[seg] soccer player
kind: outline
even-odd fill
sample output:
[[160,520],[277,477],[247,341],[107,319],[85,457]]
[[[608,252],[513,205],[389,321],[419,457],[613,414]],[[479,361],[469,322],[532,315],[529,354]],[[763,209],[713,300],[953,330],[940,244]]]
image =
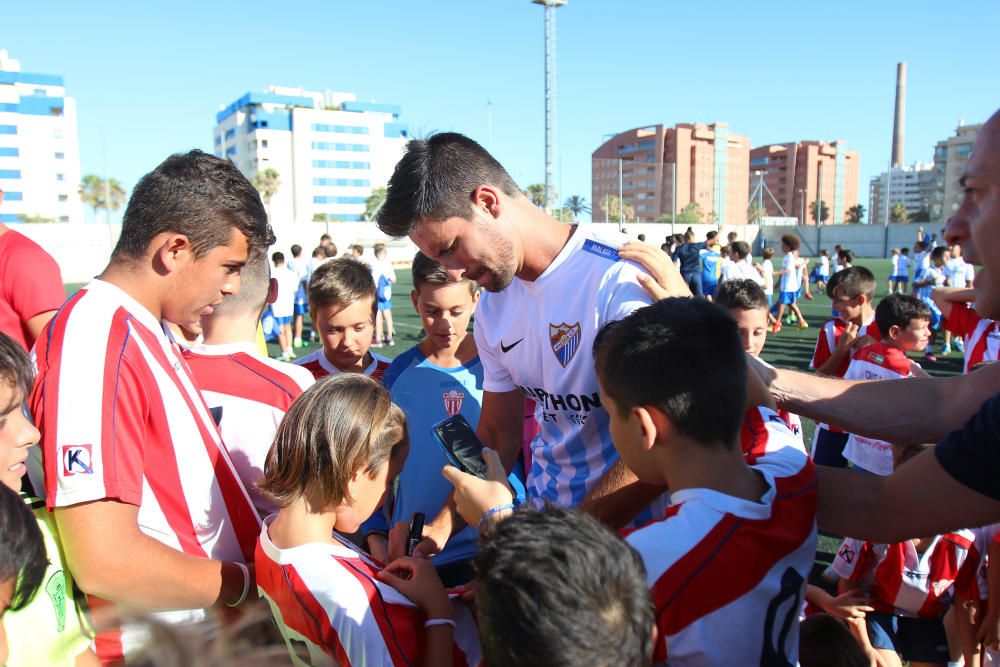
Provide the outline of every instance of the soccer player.
[[[867,627],[872,644],[888,665],[901,665],[904,660],[912,664],[945,666],[949,660],[948,643],[942,619],[954,599],[978,599],[976,575],[979,563],[973,531],[962,529],[953,532],[890,544],[883,544],[850,538],[844,540],[833,563],[833,569],[842,578],[837,589],[841,594],[860,587],[875,610],[866,614]],[[918,445],[895,450],[895,468],[899,467],[926,448]],[[963,646],[963,653],[971,648]]]
[[933,351],[933,342],[942,320],[942,313],[931,297],[933,290],[945,286],[946,277],[944,269],[947,251],[945,245],[933,249],[930,253],[930,265],[923,269],[919,279],[915,275],[913,285],[913,294],[926,304],[931,309],[931,317],[930,324],[932,332],[931,339],[924,356],[929,361],[938,361]]
[[332,374],[344,372],[363,373],[380,381],[390,362],[388,358],[371,352],[377,298],[375,286],[370,270],[365,264],[350,258],[334,258],[320,265],[314,272],[309,285],[310,318],[322,344],[322,348],[294,362],[308,369],[316,379]]
[[910,262],[910,248],[904,246],[900,251],[900,256],[898,261],[897,272],[895,279],[897,290],[901,293],[906,293],[910,280],[909,276]]
[[[375,557],[385,561],[388,554],[387,529],[393,524],[406,526],[415,511],[434,518],[441,510],[450,496],[451,486],[440,476],[440,469],[449,462],[433,437],[433,424],[460,413],[474,429],[479,422],[483,390],[483,369],[474,338],[466,333],[480,296],[475,284],[467,279],[452,282],[440,264],[417,252],[412,264],[413,289],[411,300],[424,328],[423,340],[396,358],[385,372],[383,383],[407,416],[411,435],[411,452],[383,512],[375,515],[365,526],[369,548]],[[444,549],[433,557],[432,561],[446,585],[466,584],[473,579],[472,562],[477,534],[473,527],[466,527],[450,538]],[[523,468],[515,467],[508,479],[524,498]]]
[[309,266],[302,256],[302,246],[294,243],[291,247],[292,260],[286,265],[296,274],[298,281],[294,299],[293,322],[293,348],[299,348],[303,347],[302,337],[304,316],[308,311],[307,285],[310,274]]
[[779,324],[782,320],[786,306],[790,309],[792,316],[796,318],[800,329],[809,327],[796,302],[797,295],[801,286],[802,270],[806,263],[797,255],[800,244],[799,238],[791,234],[786,234],[781,237],[781,248],[784,256],[781,270],[776,273],[780,276],[780,293],[775,317]]
[[898,283],[897,277],[899,273],[900,253],[898,248],[892,248],[890,257],[891,265],[887,283],[888,287],[887,295],[895,294]]
[[[377,307],[375,329],[375,340],[373,344],[379,348],[382,344],[389,346],[394,345],[394,329],[392,313],[392,287],[396,280],[396,276],[392,263],[388,260],[386,245],[378,242],[373,248],[375,260],[371,268],[377,292]],[[383,329],[385,334],[383,339]]]
[[751,280],[759,285],[764,282],[763,273],[750,263],[750,245],[743,241],[737,241],[731,245],[732,261],[726,265],[722,272],[721,282],[736,280]]
[[706,247],[706,242],[698,243],[694,241],[694,232],[689,228],[685,233],[683,238],[684,242],[673,251],[672,258],[679,263],[680,272],[683,278],[687,283],[690,290],[695,296],[703,296],[702,275],[700,260],[700,251]]
[[284,254],[277,250],[271,255],[274,266],[273,277],[277,285],[277,294],[271,306],[272,311],[278,331],[278,341],[281,352],[280,360],[289,361],[296,357],[293,347],[293,336],[292,323],[294,312],[295,297],[300,280],[297,274],[291,269],[286,266]]
[[[453,279],[467,277],[487,289],[478,306],[474,332],[484,370],[483,407],[477,432],[484,443],[496,449],[510,472],[522,444],[524,396],[534,399],[541,432],[533,441],[527,487],[532,502],[582,507],[616,527],[632,521],[662,494],[662,489],[640,484],[618,459],[607,431],[608,414],[599,399],[590,346],[598,327],[650,302],[638,279],[639,267],[618,257],[618,249],[628,238],[583,224],[575,227],[556,221],[528,200],[501,165],[480,146],[462,135],[447,132],[423,141],[412,141],[389,182],[387,197],[378,217],[379,229],[392,236],[408,235],[428,258],[438,260]],[[455,514],[445,511],[425,527],[427,549],[439,550],[453,531]],[[670,288],[681,294],[691,294],[675,270]]]
[[715,231],[711,231],[706,234],[706,246],[700,252],[700,256],[702,267],[702,287],[704,295],[711,300],[713,298],[718,285],[721,273],[721,257],[720,248],[716,241],[717,234]]
[[1000,354],[1000,327],[996,321],[982,316],[974,309],[970,307],[970,302],[975,299],[975,289],[944,288],[935,288],[932,292],[932,299],[942,313],[944,327],[956,336],[956,342],[962,339],[964,356],[963,373],[968,373],[984,364],[997,361]]
[[[909,295],[890,295],[881,301],[875,311],[875,323],[882,335],[881,340],[859,348],[853,355],[844,378],[850,380],[886,380],[910,377],[924,377],[928,376],[917,363],[907,358],[907,352],[924,350],[930,337],[929,323],[931,314],[929,309],[921,300]],[[893,471],[891,443],[853,433],[848,436],[842,455],[856,467],[878,475],[889,475]]]
[[[720,307],[699,299],[669,297],[604,327],[594,345],[602,398],[609,409],[613,439],[626,464],[649,484],[666,484],[671,490],[671,505],[660,519],[625,533],[626,541],[638,551],[644,562],[656,612],[657,639],[654,648],[655,662],[683,665],[796,664],[798,649],[798,617],[816,547],[816,473],[807,455],[793,446],[794,437],[786,427],[782,430],[790,446],[776,447],[749,466],[739,445],[739,430],[747,399],[747,371],[735,323]],[[510,494],[500,496],[498,475],[485,482],[448,466],[443,473],[455,484],[458,506],[468,521],[502,519],[508,512]]]
[[323,378],[296,400],[279,427],[265,464],[261,491],[281,508],[265,521],[255,553],[259,589],[268,602],[292,656],[303,646],[309,653],[308,664],[370,665],[477,665],[480,658],[478,637],[471,613],[462,603],[451,601],[429,561],[406,556],[384,565],[356,548],[344,535],[354,533],[382,502],[407,456],[408,442],[406,417],[379,382],[356,373]]
[[256,484],[263,475],[264,460],[273,440],[276,429],[293,401],[315,381],[307,369],[293,364],[270,359],[256,350],[256,326],[264,309],[279,287],[276,280],[270,277],[266,255],[254,255],[241,271],[241,292],[226,297],[210,314],[201,317],[205,340],[184,353],[185,358],[199,386],[229,452],[235,468],[261,517],[266,517],[277,509],[258,490]]
[[[171,611],[158,617],[166,623],[205,619],[205,608],[215,604],[241,605],[254,583],[248,567],[260,523],[180,351],[166,336],[160,321],[193,322],[239,288],[240,272],[250,253],[262,251],[275,240],[258,193],[231,162],[197,151],[171,156],[137,183],[125,212],[121,235],[107,268],[61,308],[34,349],[39,373],[29,402],[41,435],[44,481],[32,479],[36,489],[44,488],[48,508],[53,511],[74,578],[95,607],[113,605],[140,611]],[[138,640],[131,625],[107,628],[96,637],[96,651],[103,662],[122,661]]]
[[[844,377],[854,352],[858,347],[881,339],[881,334],[875,319],[875,311],[872,304],[877,285],[874,275],[866,267],[850,267],[834,274],[826,287],[827,294],[831,299],[837,316],[825,322],[819,333],[811,365],[817,374],[834,377]],[[847,462],[842,453],[849,435],[835,425],[818,422],[815,429],[812,450],[813,460],[820,465],[846,468]]]

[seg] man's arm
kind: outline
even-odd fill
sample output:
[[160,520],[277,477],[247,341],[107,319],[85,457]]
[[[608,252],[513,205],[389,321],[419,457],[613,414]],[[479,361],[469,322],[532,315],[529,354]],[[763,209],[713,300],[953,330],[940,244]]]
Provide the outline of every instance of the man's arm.
[[619,529],[632,520],[666,490],[665,486],[648,484],[640,482],[633,472],[619,459],[602,476],[581,503],[580,508],[614,529]]
[[971,374],[944,378],[911,378],[870,382],[824,378],[786,369],[771,369],[753,362],[752,367],[769,386],[779,407],[812,419],[836,424],[847,431],[900,444],[935,442],[963,424],[1000,388],[1000,364],[991,364]]
[[[111,500],[102,500],[54,509],[55,516],[66,555],[66,562],[75,580],[83,591],[128,607],[150,610],[188,609],[208,607],[214,604],[237,602],[244,588],[242,569],[237,564],[189,555],[169,547],[142,533],[138,526],[138,507]],[[253,568],[250,564],[250,589],[254,589]]]
[[945,319],[950,318],[953,304],[958,303],[972,303],[975,299],[975,292],[972,288],[939,287],[933,290],[931,294],[931,298],[942,314]]
[[[1000,503],[960,483],[942,468],[934,451],[929,450],[909,461],[887,478],[839,468],[817,467],[819,479],[818,523],[820,528],[838,534],[883,543],[892,543],[925,535],[940,534],[963,527],[986,525],[1000,521]],[[919,380],[905,380],[915,383]]]

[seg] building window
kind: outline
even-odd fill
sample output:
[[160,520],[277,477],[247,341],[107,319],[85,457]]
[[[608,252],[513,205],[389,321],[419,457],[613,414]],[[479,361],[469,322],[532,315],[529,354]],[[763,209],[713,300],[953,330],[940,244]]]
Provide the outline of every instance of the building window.
[[19,157],[19,149],[15,147],[0,147],[0,157]]
[[261,142],[261,147],[265,149],[268,148],[268,141],[267,139],[263,139]]
[[314,168],[331,168],[354,169],[360,169],[365,170],[370,169],[370,162],[352,161],[324,160],[313,160],[312,164]]
[[360,196],[314,196],[313,200],[315,204],[365,204],[366,197]]
[[64,131],[61,129],[57,129],[53,131],[53,138],[58,139],[63,139],[64,137]]
[[13,125],[4,125],[0,124],[0,135],[17,135],[17,126]]
[[235,128],[231,128],[225,132],[225,140],[227,141],[231,139],[235,136],[236,131]]
[[65,175],[61,173],[57,173],[59,174],[56,174],[56,180],[61,182],[65,180]]
[[64,194],[60,194],[59,196],[58,194],[58,202],[62,203],[68,201],[68,195]]
[[652,140],[646,140],[639,142],[638,147],[639,150],[649,150],[655,148],[655,142]]
[[333,142],[312,142],[312,148],[316,150],[330,150],[352,152],[370,152],[370,147],[365,144],[335,143]]
[[65,157],[64,153],[62,152],[55,152],[54,154],[54,158],[58,160],[64,159]]
[[4,194],[4,199],[7,201],[23,201],[23,192],[6,191]]
[[348,134],[365,135],[369,135],[369,128],[362,126],[349,126],[341,125],[319,124],[312,124],[312,130],[316,132],[327,132]]
[[68,223],[69,221],[69,216],[60,216],[58,220],[62,223]]
[[0,179],[6,179],[15,180],[21,178],[21,170],[9,170],[0,170]]

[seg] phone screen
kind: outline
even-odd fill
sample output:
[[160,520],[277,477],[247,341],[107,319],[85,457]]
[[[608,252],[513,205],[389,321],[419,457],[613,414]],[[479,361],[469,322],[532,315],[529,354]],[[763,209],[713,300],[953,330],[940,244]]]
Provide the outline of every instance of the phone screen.
[[474,430],[460,414],[448,418],[436,424],[432,427],[436,439],[451,463],[463,471],[483,479],[487,478],[487,467],[482,458],[483,445],[477,436]]

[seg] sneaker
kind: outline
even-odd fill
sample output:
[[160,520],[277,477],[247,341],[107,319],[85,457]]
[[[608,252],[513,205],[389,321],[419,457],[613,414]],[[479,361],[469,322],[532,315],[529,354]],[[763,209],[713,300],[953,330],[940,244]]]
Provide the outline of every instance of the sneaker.
[[383,346],[383,342],[378,340],[375,340],[371,345],[371,347],[378,348],[384,347]]
[[301,348],[305,345],[304,344],[301,338],[295,338],[293,341],[293,347],[296,348]]
[[280,361],[285,362],[290,362],[291,358],[289,357],[287,352],[283,352],[278,358]]
[[932,362],[937,362],[938,360],[937,356],[934,355],[932,351],[928,350],[925,354],[924,356],[925,360]]
[[797,328],[801,330],[801,329],[805,329],[809,328],[809,324],[804,320],[800,321],[799,320],[798,326]]
[[956,337],[953,341],[956,349],[960,352],[964,352],[964,339]]
[[771,333],[775,334],[779,332],[782,328],[782,324],[781,323],[776,321],[772,326],[771,329]]
[[394,339],[392,335],[386,337],[385,341],[385,345],[388,346],[393,346],[394,344]]
[[785,324],[790,325],[794,324],[797,322],[797,318],[790,316],[786,316],[785,320],[784,321]]
[[942,356],[946,356],[951,354],[952,350],[950,345],[944,345],[942,349]]
[[814,300],[814,298],[812,294],[810,292],[809,294],[805,294],[805,298],[808,300]]

